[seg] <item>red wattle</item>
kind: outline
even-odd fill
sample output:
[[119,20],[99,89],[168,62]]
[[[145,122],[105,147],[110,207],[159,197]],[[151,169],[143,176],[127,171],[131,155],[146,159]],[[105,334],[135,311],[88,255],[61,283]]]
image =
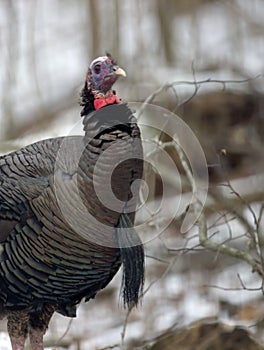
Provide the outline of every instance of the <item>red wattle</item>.
[[117,96],[116,95],[112,95],[112,96],[104,98],[102,97],[96,98],[94,101],[94,106],[95,110],[97,110],[107,105],[113,104],[116,103],[118,104],[121,103],[121,102]]

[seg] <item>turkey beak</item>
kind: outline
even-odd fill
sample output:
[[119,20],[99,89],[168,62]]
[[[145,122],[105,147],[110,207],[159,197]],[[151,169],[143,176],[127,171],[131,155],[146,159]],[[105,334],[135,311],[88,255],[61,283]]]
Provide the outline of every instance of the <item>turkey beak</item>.
[[118,67],[117,68],[115,72],[115,75],[120,76],[126,77],[126,73],[122,68]]

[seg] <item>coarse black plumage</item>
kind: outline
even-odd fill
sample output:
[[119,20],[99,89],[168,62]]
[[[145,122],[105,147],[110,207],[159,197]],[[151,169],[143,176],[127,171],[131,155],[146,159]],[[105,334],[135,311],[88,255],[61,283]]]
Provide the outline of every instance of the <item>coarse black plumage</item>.
[[137,304],[142,291],[144,280],[144,252],[142,242],[133,227],[139,188],[137,184],[131,191],[133,182],[142,178],[142,148],[139,129],[132,113],[126,104],[122,103],[111,89],[118,76],[125,74],[109,54],[93,61],[89,67],[81,98],[84,136],[70,136],[43,140],[11,153],[0,157],[0,317],[8,317],[8,328],[13,350],[23,349],[26,337],[29,333],[32,350],[43,350],[43,335],[47,329],[50,318],[55,311],[73,318],[76,314],[76,306],[83,298],[87,301],[95,296],[98,291],[106,287],[123,263],[123,279],[122,283],[124,304],[131,308]]

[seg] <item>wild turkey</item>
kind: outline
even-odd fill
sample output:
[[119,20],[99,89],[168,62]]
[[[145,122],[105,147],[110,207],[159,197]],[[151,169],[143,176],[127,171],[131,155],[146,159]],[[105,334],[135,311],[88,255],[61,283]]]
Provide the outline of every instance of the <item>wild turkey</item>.
[[8,329],[13,350],[22,350],[28,333],[32,349],[37,350],[43,349],[43,337],[54,311],[72,317],[76,317],[76,306],[83,298],[87,301],[95,296],[98,291],[106,287],[123,263],[122,293],[125,306],[131,308],[137,304],[142,292],[144,277],[144,249],[139,237],[133,227],[138,190],[138,181],[142,176],[142,148],[139,129],[132,113],[126,104],[120,102],[111,87],[119,76],[125,76],[125,72],[119,67],[110,54],[94,60],[89,67],[81,97],[84,136],[70,136],[43,140],[11,153],[0,157],[0,240],[1,244],[0,269],[0,316],[8,318]]

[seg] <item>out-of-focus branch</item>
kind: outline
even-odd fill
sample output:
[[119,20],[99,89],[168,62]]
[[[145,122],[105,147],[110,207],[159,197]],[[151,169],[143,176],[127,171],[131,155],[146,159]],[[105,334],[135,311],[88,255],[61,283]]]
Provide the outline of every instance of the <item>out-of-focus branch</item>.
[[14,128],[14,115],[12,99],[13,86],[15,85],[17,66],[16,62],[18,54],[18,42],[17,38],[18,28],[18,23],[16,3],[12,0],[8,0],[6,3],[6,16],[8,21],[13,24],[8,26],[6,38],[6,47],[7,49],[6,62],[5,64],[7,68],[4,71],[5,73],[2,85],[2,91],[4,91],[2,102],[3,115],[5,116],[4,120],[1,120],[1,138],[8,139],[10,133]]
[[[217,243],[208,237],[208,233],[206,219],[205,214],[203,211],[197,221],[199,229],[199,238],[200,244],[204,247],[214,251],[222,253],[245,261],[252,267],[253,271],[258,273],[263,279],[264,273],[262,260],[261,250],[258,239],[256,242],[256,249],[259,261],[254,258],[251,253],[246,252],[226,245],[221,243]],[[193,180],[192,174],[188,162],[185,161],[185,157],[181,147],[177,146],[176,149],[178,153],[180,161],[184,169],[192,187],[193,194],[196,192],[196,185]],[[229,187],[232,192],[238,200],[241,203],[249,208],[252,214],[252,209],[246,200],[239,195],[230,184]],[[231,211],[233,207],[228,203],[229,208]],[[200,203],[195,202],[194,206],[200,205]],[[227,200],[223,200],[224,203],[229,201]],[[256,233],[255,238],[259,237]],[[253,211],[253,215],[255,219],[255,214]]]
[[[253,272],[257,272],[263,279],[264,273],[262,261],[262,257],[259,239],[259,235],[255,231],[255,235],[256,251],[259,260],[255,259],[252,254],[226,245],[221,243],[217,243],[208,237],[208,233],[206,219],[204,212],[203,211],[197,221],[199,229],[199,238],[200,244],[204,247],[214,251],[219,252],[243,260],[249,264],[252,268]],[[188,162],[185,161],[185,157],[181,147],[176,147],[178,153],[180,161],[182,165],[191,184],[193,193],[197,192],[196,191],[196,185],[193,180]],[[229,183],[229,188],[238,200],[239,202],[248,207],[253,216],[256,227],[258,222],[256,219],[255,213],[253,212],[251,207],[246,200],[239,195]],[[194,206],[201,205],[197,201]],[[229,203],[230,211],[232,208]]]
[[[101,41],[99,28],[100,28],[101,23],[100,22],[100,17],[98,14],[98,7],[99,5],[97,1],[93,0],[89,0],[88,5],[89,17],[89,21],[87,18],[87,29],[91,34],[90,39],[91,37],[92,43],[92,56],[96,55],[96,54],[100,47]],[[96,30],[93,29],[96,28]]]
[[[204,209],[204,213],[209,215],[215,212],[222,211],[226,211],[235,212],[236,216],[239,216],[239,212],[238,214],[237,209],[239,207],[243,207],[244,205],[238,197],[227,198],[221,195],[211,194],[210,193],[208,201],[205,205]],[[243,200],[247,203],[259,202],[264,201],[264,189],[253,189],[252,192],[247,193],[243,195]],[[250,224],[250,228],[247,225],[247,227],[251,232],[253,228],[251,225]],[[245,218],[241,219],[240,221],[245,220]]]
[[263,35],[264,29],[263,23],[259,22],[256,21],[254,17],[249,15],[246,11],[242,10],[242,8],[236,2],[228,0],[221,0],[220,3],[225,4],[228,8],[233,14],[232,18],[233,17],[237,17],[242,19],[246,22],[247,22],[249,29],[250,30],[254,31],[256,33]]
[[208,235],[206,221],[204,213],[202,213],[198,219],[199,235],[200,244],[204,247],[233,257],[238,258],[245,261],[250,265],[252,266],[253,272],[258,272],[263,278],[264,274],[261,264],[257,261],[248,253],[238,249],[222,244],[217,243],[208,238]]
[[[192,99],[195,96],[199,89],[199,86],[206,84],[219,84],[221,85],[223,90],[225,90],[227,85],[230,84],[237,84],[248,83],[252,81],[261,77],[261,75],[257,75],[257,76],[250,78],[237,80],[229,79],[224,80],[218,79],[212,79],[210,78],[201,80],[185,81],[178,81],[167,83],[161,86],[146,98],[138,112],[138,120],[148,104],[152,104],[155,99],[158,96],[164,91],[168,90],[169,89],[174,89],[175,92],[176,86],[185,85],[190,85],[194,86],[194,92],[191,96]],[[189,102],[190,98],[189,98],[180,104],[181,106],[184,102],[185,103]],[[193,69],[193,74],[195,73]],[[179,107],[179,104],[178,105],[177,107]]]

